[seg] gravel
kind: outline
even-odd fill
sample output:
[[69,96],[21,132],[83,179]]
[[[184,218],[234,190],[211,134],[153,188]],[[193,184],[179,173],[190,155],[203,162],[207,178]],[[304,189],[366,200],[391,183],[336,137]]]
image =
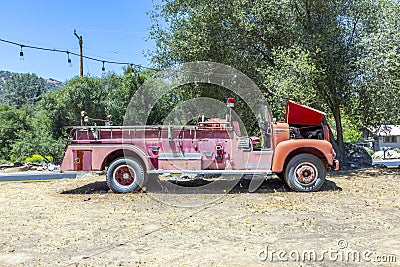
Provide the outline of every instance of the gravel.
[[400,170],[366,169],[357,171],[331,174],[321,191],[313,193],[298,193],[289,191],[276,176],[269,177],[254,194],[248,192],[249,180],[242,181],[228,193],[219,192],[196,195],[154,192],[145,192],[130,194],[114,194],[107,187],[104,176],[85,175],[79,178],[36,183],[0,183],[0,266],[205,266],[332,266],[400,266]]

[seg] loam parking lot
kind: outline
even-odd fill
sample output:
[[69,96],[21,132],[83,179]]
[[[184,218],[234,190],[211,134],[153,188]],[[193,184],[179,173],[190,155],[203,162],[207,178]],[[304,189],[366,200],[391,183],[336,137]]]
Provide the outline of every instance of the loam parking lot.
[[172,192],[145,192],[130,194],[115,194],[108,190],[104,176],[86,175],[76,179],[57,180],[48,182],[24,183],[16,182],[0,184],[0,266],[229,266],[400,266],[400,170],[368,169],[351,172],[330,174],[326,183],[319,193],[298,193],[289,191],[277,177],[271,175],[254,194],[248,192],[248,180],[242,181],[229,192],[196,194],[179,194]]

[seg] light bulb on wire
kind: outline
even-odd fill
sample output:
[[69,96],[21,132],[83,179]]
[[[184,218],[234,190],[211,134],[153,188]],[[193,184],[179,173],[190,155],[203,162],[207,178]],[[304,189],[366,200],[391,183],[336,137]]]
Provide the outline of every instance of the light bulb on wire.
[[131,75],[134,76],[135,74],[133,68],[133,64],[130,64]]
[[104,67],[105,61],[102,61],[103,65],[102,66],[102,70],[101,68],[102,72],[102,75],[105,75],[105,65]]
[[72,60],[70,58],[70,54],[69,56],[70,52],[68,50],[67,53],[67,57],[68,57],[67,61],[69,65],[69,67],[70,67],[74,66],[72,64]]
[[[78,54],[71,52],[67,50],[53,49],[42,47],[27,45],[22,44],[11,41],[5,40],[0,38],[0,42],[8,43],[13,45],[20,46],[19,57],[20,55],[19,60],[23,61],[24,59],[24,53],[23,49],[26,48],[45,51],[51,52],[66,53],[67,53],[67,61],[70,67],[71,65],[72,67],[72,61],[70,57],[70,54],[77,56]],[[139,74],[141,70],[141,66],[136,64],[130,63],[101,60],[92,57],[84,56],[80,53],[81,61],[83,57],[84,58],[98,62],[102,62],[102,71],[104,75],[105,73],[105,63],[124,65],[130,65],[130,66],[132,70],[132,75],[137,75]],[[153,68],[148,67],[143,67],[147,69],[158,70]]]
[[24,60],[24,52],[22,51],[23,47],[21,44],[20,48],[21,46],[20,55],[20,60]]

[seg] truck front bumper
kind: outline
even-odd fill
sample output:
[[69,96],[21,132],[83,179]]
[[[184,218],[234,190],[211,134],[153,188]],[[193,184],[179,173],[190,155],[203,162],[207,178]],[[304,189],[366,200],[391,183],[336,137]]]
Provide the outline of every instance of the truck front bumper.
[[339,170],[340,166],[340,164],[338,160],[334,159],[333,162],[333,169],[335,170]]

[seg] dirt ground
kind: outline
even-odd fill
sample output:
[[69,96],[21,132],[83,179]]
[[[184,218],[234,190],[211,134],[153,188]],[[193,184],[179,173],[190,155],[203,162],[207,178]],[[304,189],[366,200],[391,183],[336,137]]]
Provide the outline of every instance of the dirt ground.
[[49,182],[25,183],[16,182],[0,184],[0,266],[249,266],[400,266],[400,170],[367,169],[360,171],[329,175],[322,191],[313,193],[297,193],[289,191],[279,179],[274,176],[269,177],[255,193],[248,193],[248,180],[240,182],[229,193],[179,194],[172,192],[145,192],[130,194],[115,194],[108,190],[104,176],[87,175],[74,179],[57,180]]

